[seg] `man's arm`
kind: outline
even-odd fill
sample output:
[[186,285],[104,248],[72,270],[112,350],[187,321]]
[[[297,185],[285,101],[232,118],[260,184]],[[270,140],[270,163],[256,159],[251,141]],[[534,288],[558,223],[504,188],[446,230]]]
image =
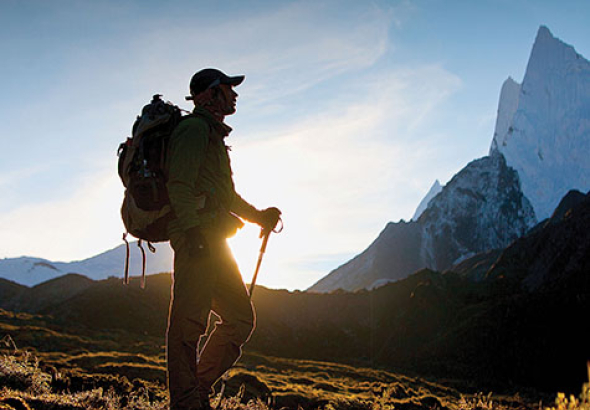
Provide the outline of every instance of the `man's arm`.
[[270,230],[274,229],[277,224],[281,214],[280,209],[272,207],[261,211],[257,209],[242,198],[239,194],[235,193],[230,211],[250,222],[260,225],[263,229]]
[[260,211],[241,197],[240,195],[234,192],[234,198],[230,208],[230,211],[235,214],[250,222],[256,223],[259,219]]

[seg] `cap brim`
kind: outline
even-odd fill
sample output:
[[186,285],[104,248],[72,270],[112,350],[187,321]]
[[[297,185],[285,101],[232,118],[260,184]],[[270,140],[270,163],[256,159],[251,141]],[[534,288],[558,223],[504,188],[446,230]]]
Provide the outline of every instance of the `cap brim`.
[[237,86],[241,84],[244,81],[245,77],[244,75],[239,75],[241,76],[236,76],[224,78],[222,82],[222,83],[227,84],[233,86]]
[[[216,79],[210,84],[208,88],[209,88],[222,84],[233,86],[238,86],[244,81],[245,77],[244,75],[234,76],[231,77],[221,73],[221,77]],[[184,97],[186,101],[194,100],[194,97],[192,95]]]

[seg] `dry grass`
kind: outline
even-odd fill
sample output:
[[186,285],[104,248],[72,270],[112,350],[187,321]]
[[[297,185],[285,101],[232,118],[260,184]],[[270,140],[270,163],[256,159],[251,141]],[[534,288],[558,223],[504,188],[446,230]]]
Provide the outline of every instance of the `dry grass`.
[[[247,355],[242,366],[232,370],[227,385],[225,397],[221,397],[220,409],[238,409],[261,410],[291,408],[338,410],[364,409],[371,410],[449,409],[472,410],[537,409],[544,407],[525,403],[517,397],[503,399],[490,395],[465,396],[451,389],[421,380],[370,369],[357,369],[347,366],[327,363],[270,358],[257,355]],[[12,348],[0,357],[0,410],[30,408],[42,410],[112,409],[161,410],[167,409],[167,396],[163,385],[135,378],[131,381],[117,372],[121,366],[97,366],[102,371],[108,368],[108,373],[82,373],[78,369],[66,368],[61,369],[44,364],[33,353]],[[131,365],[145,366],[156,359],[140,355],[133,357],[119,352],[105,352],[101,354],[74,355],[64,362],[73,363],[90,359],[95,366],[100,363],[99,358],[110,360],[118,358]],[[545,407],[546,410],[589,410],[590,386],[585,384],[581,395],[577,398],[558,394],[554,407]],[[217,405],[220,399],[217,395],[212,402]]]
[[[165,362],[163,348],[156,339],[131,339],[125,335],[94,334],[70,335],[67,330],[56,328],[45,328],[40,317],[18,316],[18,320],[32,325],[27,328],[13,323],[18,335],[23,337],[22,345],[31,347],[18,349],[9,336],[0,342],[0,396],[5,398],[0,403],[0,410],[12,410],[27,407],[44,410],[111,409],[167,409],[167,394],[165,388]],[[381,410],[445,409],[454,410],[533,410],[589,410],[590,387],[586,383],[579,398],[558,394],[554,405],[548,407],[540,404],[538,399],[524,399],[517,395],[508,397],[489,394],[467,395],[442,383],[385,371],[326,362],[277,358],[250,352],[244,355],[237,366],[229,372],[224,397],[213,397],[213,403],[220,403],[220,409],[239,409],[262,410],[272,409]],[[31,335],[32,327],[46,330],[39,335]],[[78,337],[79,344],[73,350],[70,343]],[[6,331],[9,324],[4,323],[1,330]],[[47,347],[46,340],[52,341],[51,349]]]

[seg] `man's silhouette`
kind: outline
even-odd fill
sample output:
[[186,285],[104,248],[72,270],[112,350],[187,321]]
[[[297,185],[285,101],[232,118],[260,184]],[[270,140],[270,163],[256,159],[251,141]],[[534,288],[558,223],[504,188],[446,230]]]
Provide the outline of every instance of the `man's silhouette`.
[[[176,218],[167,225],[170,241],[175,253],[172,296],[167,331],[167,362],[171,409],[209,409],[209,391],[217,379],[234,364],[241,354],[241,347],[249,338],[255,326],[255,316],[251,302],[236,263],[226,242],[243,224],[235,215],[268,229],[274,229],[281,213],[276,207],[259,211],[239,196],[235,191],[227,146],[224,141],[232,129],[224,123],[225,116],[235,113],[237,94],[233,88],[244,80],[244,76],[229,77],[217,69],[203,69],[191,78],[189,100],[193,100],[195,108],[192,114],[178,125],[171,136],[167,161],[168,180],[167,185],[170,202]],[[205,333],[211,309],[223,320],[217,323],[201,352],[197,352],[200,337]]]

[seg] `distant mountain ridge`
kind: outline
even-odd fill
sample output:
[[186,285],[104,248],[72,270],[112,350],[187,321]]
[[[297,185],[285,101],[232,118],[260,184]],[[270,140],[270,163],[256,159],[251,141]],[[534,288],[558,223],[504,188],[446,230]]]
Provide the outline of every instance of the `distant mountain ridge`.
[[374,242],[364,251],[350,261],[334,270],[308,289],[312,291],[328,292],[338,289],[350,290],[367,289],[404,278],[418,269],[446,270],[475,254],[502,248],[525,233],[539,221],[549,217],[562,197],[572,188],[587,192],[590,187],[590,64],[570,46],[553,37],[546,27],[541,26],[536,37],[522,85],[510,78],[502,85],[495,131],[489,156],[471,162],[451,179],[442,189],[435,183],[418,207],[411,222],[389,223]]
[[[124,273],[124,268],[126,251],[125,244],[84,260],[69,262],[55,262],[40,258],[30,257],[8,258],[0,259],[0,278],[4,278],[22,285],[33,286],[51,279],[70,273],[80,274],[95,280],[105,279],[111,276],[122,277]],[[144,248],[147,256],[147,273],[171,272],[172,268],[172,251],[168,243],[153,244],[156,248],[156,253],[152,254],[144,244]],[[142,267],[142,259],[141,252],[136,242],[130,242],[130,275],[141,275]]]

